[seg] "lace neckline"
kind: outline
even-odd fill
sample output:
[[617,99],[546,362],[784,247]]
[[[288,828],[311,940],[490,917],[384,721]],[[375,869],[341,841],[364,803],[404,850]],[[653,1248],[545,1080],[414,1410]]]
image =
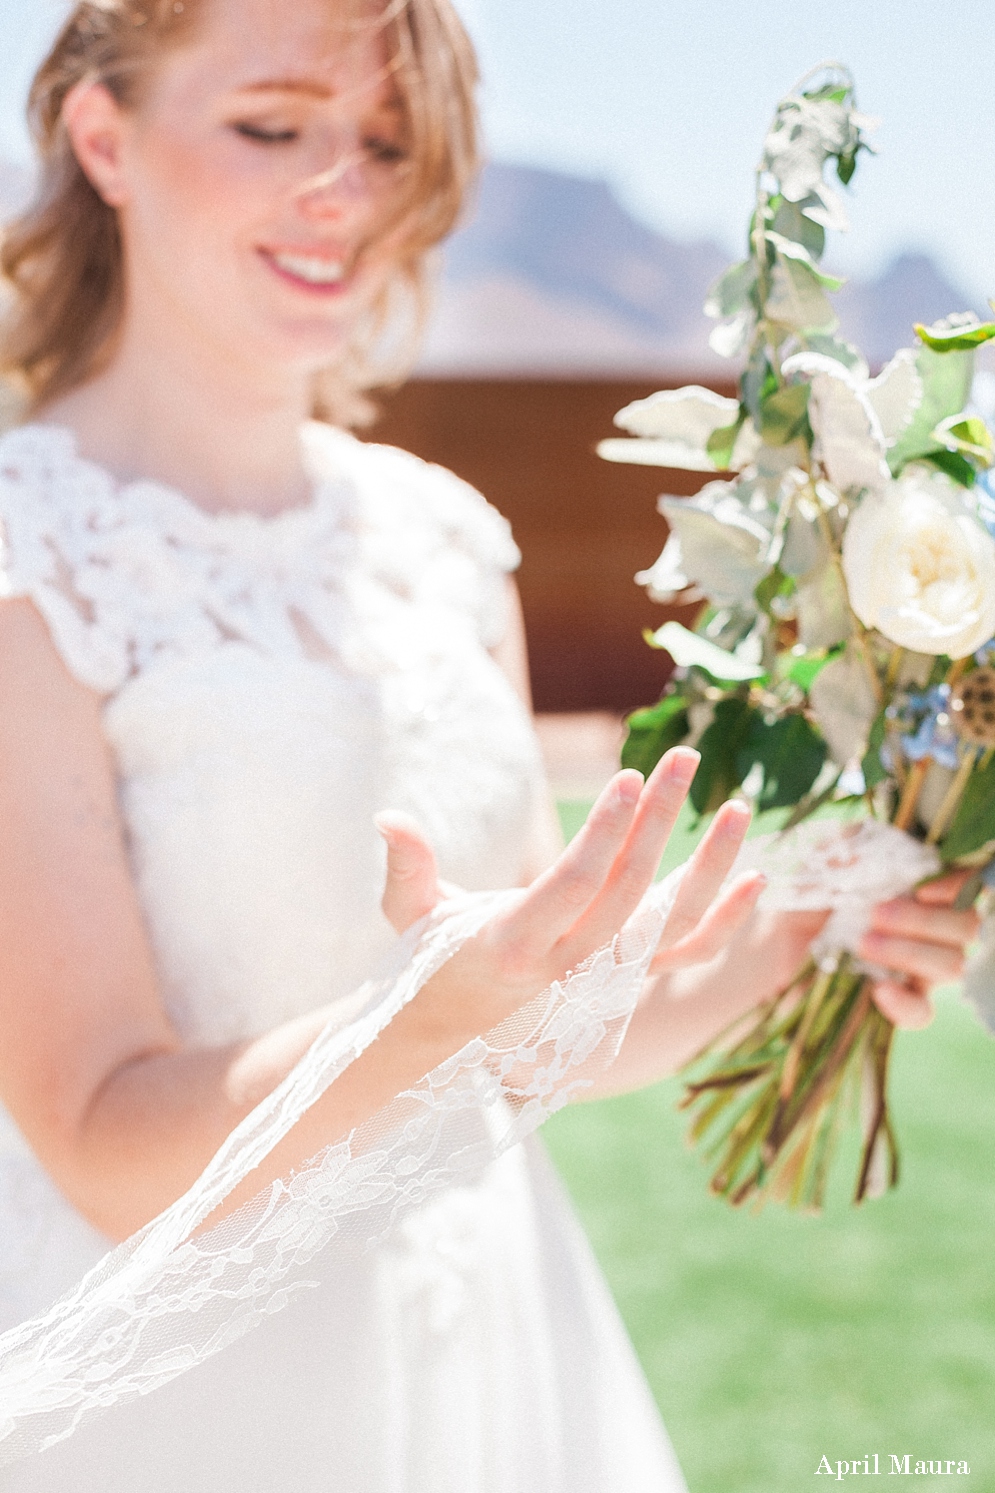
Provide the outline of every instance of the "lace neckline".
[[334,447],[355,442],[355,437],[314,420],[302,425],[300,435],[305,467],[311,487],[309,499],[269,515],[252,509],[205,509],[178,487],[149,477],[120,481],[104,465],[80,454],[78,439],[71,427],[53,423],[31,422],[15,428],[6,439],[21,437],[41,443],[58,466],[89,485],[96,484],[122,507],[155,511],[161,520],[171,521],[187,532],[214,537],[215,542],[242,537],[288,537],[310,531],[318,521],[327,520],[330,508],[342,510],[342,484],[347,480],[345,470],[335,471]]

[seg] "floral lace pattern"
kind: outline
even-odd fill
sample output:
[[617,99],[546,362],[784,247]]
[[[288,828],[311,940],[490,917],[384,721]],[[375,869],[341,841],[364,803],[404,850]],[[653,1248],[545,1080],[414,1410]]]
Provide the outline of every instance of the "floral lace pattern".
[[[444,611],[451,626],[471,620],[484,646],[494,644],[504,627],[504,595],[499,576],[517,565],[519,557],[506,522],[460,479],[394,449],[365,445],[317,422],[304,429],[305,454],[315,485],[312,503],[268,519],[244,512],[208,514],[175,490],[147,480],[118,485],[104,469],[79,457],[71,431],[56,427],[25,426],[0,441],[0,510],[5,536],[0,562],[3,596],[28,596],[38,604],[74,674],[100,692],[109,694],[163,653],[181,656],[237,638],[276,656],[302,656],[315,649],[335,655],[351,646],[369,669],[405,663],[402,638],[390,642],[391,598],[420,601],[433,621]],[[357,600],[364,620],[377,610],[382,655],[347,625]],[[376,520],[368,512],[369,492],[375,492]]]
[[643,907],[611,945],[494,1030],[469,1044],[370,1121],[291,1176],[275,1179],[248,1205],[215,1227],[197,1231],[217,1206],[270,1153],[326,1088],[367,1046],[440,965],[499,908],[502,894],[486,894],[447,905],[403,939],[384,975],[365,990],[366,1010],[343,1031],[331,1025],[279,1088],[238,1127],[187,1196],[108,1257],[47,1314],[0,1337],[0,1463],[9,1462],[67,1437],[89,1415],[154,1389],[219,1351],[309,1286],[308,1268],[332,1237],[368,1245],[385,1237],[407,1212],[472,1178],[586,1087],[618,1050],[680,878],[677,873],[645,899]]

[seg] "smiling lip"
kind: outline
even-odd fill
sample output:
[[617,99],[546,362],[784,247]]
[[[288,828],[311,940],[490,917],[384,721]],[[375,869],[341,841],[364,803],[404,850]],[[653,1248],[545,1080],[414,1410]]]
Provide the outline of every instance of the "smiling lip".
[[281,279],[308,293],[329,296],[341,294],[348,284],[350,278],[345,259],[300,251],[292,251],[259,249],[260,256]]

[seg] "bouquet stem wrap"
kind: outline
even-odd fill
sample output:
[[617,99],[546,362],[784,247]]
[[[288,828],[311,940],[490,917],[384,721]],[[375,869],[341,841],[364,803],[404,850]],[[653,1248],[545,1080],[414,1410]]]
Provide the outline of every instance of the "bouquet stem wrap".
[[871,981],[878,972],[856,958],[874,904],[905,893],[940,868],[937,850],[887,823],[863,819],[844,824],[809,821],[785,833],[750,842],[741,854],[735,870],[762,869],[769,879],[759,905],[773,911],[828,911],[826,923],[811,946],[811,957],[790,986],[756,1016],[747,1030],[715,1057],[714,1050],[690,1066],[684,1107],[696,1110],[690,1137],[704,1143],[717,1166],[712,1189],[736,1205],[769,1193],[795,1205],[816,1209],[822,1205],[833,1150],[850,1095],[860,1102],[863,1142],[855,1200],[878,1194],[897,1180],[898,1159],[887,1106],[887,1076],[893,1029],[871,1002]]

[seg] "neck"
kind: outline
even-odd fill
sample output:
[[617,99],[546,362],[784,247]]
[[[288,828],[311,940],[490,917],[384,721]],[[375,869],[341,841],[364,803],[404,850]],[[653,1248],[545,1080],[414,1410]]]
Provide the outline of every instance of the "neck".
[[246,510],[270,515],[306,501],[310,486],[301,459],[299,428],[311,411],[311,381],[309,375],[267,369],[247,358],[240,361],[228,350],[178,341],[167,335],[137,337],[126,324],[110,365],[86,384],[45,406],[38,415],[43,422],[68,426],[76,435],[82,455],[103,465],[120,481],[148,479],[172,486],[207,511]]

